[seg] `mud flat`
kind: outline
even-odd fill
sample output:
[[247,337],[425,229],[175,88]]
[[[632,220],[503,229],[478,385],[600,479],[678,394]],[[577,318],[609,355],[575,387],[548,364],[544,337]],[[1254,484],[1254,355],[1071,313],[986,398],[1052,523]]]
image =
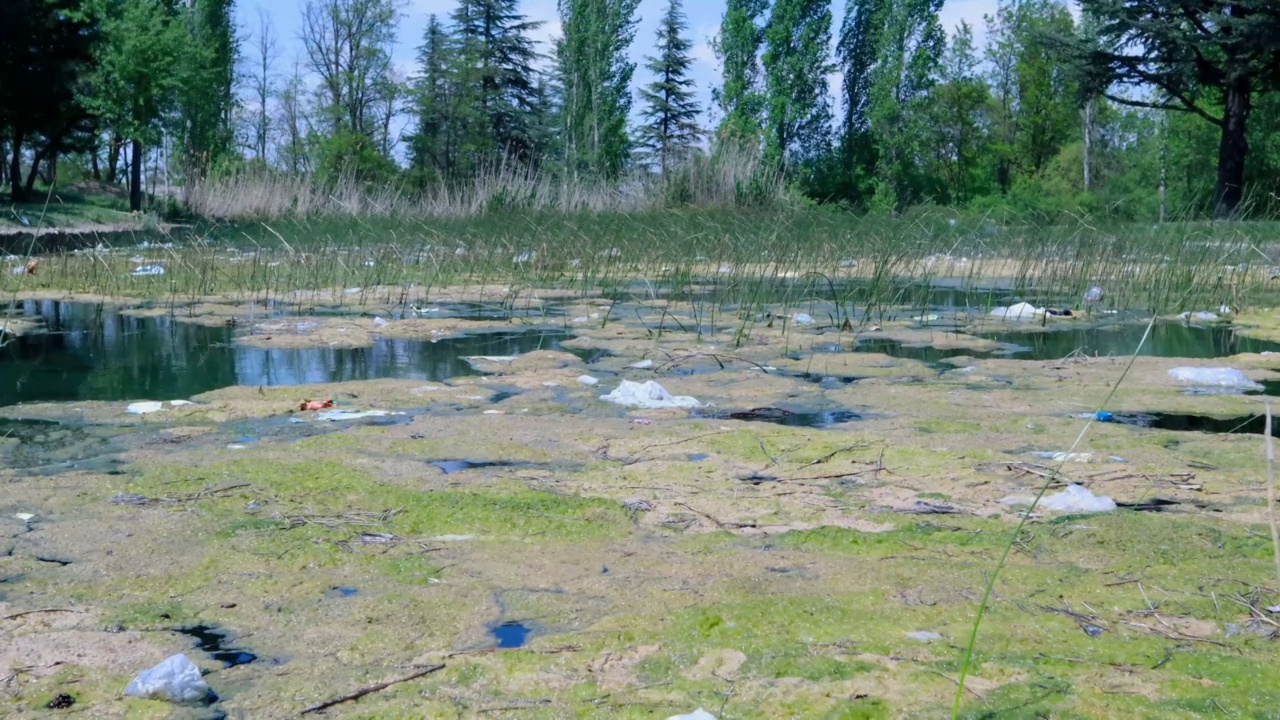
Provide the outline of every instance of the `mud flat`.
[[[220,701],[189,716],[280,717],[444,663],[444,669],[332,706],[325,717],[664,717],[701,706],[724,718],[948,718],[960,659],[984,584],[1021,516],[1017,498],[1078,482],[1122,507],[1093,515],[1037,512],[1017,539],[981,632],[964,705],[965,717],[1262,716],[1280,706],[1277,581],[1267,521],[1263,437],[1219,424],[1125,422],[1144,417],[1252,418],[1260,413],[1279,363],[1261,352],[1201,357],[1085,355],[1022,360],[978,327],[950,328],[937,344],[917,322],[856,331],[778,323],[739,343],[741,323],[712,323],[677,305],[612,313],[609,323],[571,323],[599,305],[566,298],[563,317],[522,324],[520,332],[552,333],[545,344],[494,349],[429,341],[436,321],[296,318],[260,322],[308,322],[432,346],[451,356],[438,372],[415,372],[412,353],[377,363],[322,362],[332,348],[299,344],[294,382],[254,382],[249,359],[231,354],[213,384],[152,381],[165,365],[135,356],[103,391],[74,342],[4,359],[3,370],[39,383],[0,409],[0,634],[0,715],[41,718],[64,692],[97,717],[175,717],[173,705],[121,696],[132,675],[179,651],[197,661]],[[1198,394],[1167,371],[1184,365],[1239,368],[1263,390]],[[624,381],[656,383],[700,407],[636,408],[602,400]],[[212,346],[251,351],[246,322],[146,329],[165,318],[133,317],[135,333],[224,332]],[[173,343],[119,344],[100,336],[99,348],[131,348],[176,362]],[[467,343],[509,331],[479,320],[455,327]],[[187,375],[221,366],[185,355]],[[1117,422],[1093,422],[1080,444],[1074,440],[1100,408]],[[53,358],[66,362],[62,375],[35,372]],[[943,358],[896,351],[914,346],[947,352]]]

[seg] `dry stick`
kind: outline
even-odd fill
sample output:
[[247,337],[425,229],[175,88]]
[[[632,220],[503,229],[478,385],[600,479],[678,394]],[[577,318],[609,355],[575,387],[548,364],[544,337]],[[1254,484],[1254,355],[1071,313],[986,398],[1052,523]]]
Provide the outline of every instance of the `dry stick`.
[[1276,489],[1274,473],[1274,444],[1272,434],[1272,416],[1270,404],[1266,402],[1265,409],[1265,433],[1267,468],[1268,502],[1268,514],[1273,546],[1273,550],[1278,580],[1280,580],[1280,529],[1277,524],[1276,503]]
[[300,714],[304,715],[320,711],[339,704],[358,699],[366,695],[378,692],[394,685],[416,679],[435,672],[445,668],[445,664],[441,663],[429,666],[411,675],[364,688],[350,694],[303,709]]
[[3,616],[0,616],[0,620],[8,620],[34,614],[64,612],[68,613],[83,614],[83,611],[66,608],[47,608],[45,609],[38,609],[25,611]]
[[[982,596],[961,663],[956,693],[953,704],[952,720],[959,718],[960,707],[964,697],[965,683],[971,663],[979,629],[994,590],[994,586],[1011,552],[1037,505],[1067,462],[1067,456],[1075,452],[1096,419],[1096,413],[1086,423],[1056,469],[1041,486],[1031,505],[1022,516],[1012,535],[1012,539],[1004,548],[993,571],[990,575]],[[1117,382],[1113,384],[1100,408],[1105,408],[1124,381],[1151,333],[1156,319],[1154,313],[1138,345]]]

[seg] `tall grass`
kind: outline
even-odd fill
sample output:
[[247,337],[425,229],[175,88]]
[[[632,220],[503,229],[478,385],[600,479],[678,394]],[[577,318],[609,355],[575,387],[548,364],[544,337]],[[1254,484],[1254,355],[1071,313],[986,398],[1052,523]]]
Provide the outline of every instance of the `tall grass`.
[[[669,208],[632,212],[581,212],[512,208],[463,217],[318,215],[252,222],[201,224],[141,248],[130,238],[128,246],[45,256],[35,277],[0,273],[0,289],[76,291],[103,296],[187,303],[212,294],[284,302],[313,290],[333,290],[341,303],[421,301],[434,288],[462,284],[512,288],[571,288],[585,296],[637,299],[658,298],[693,304],[700,323],[736,326],[743,341],[757,324],[793,308],[855,327],[902,316],[903,307],[925,311],[941,286],[979,315],[1003,295],[1059,307],[1076,305],[1090,285],[1102,285],[1108,306],[1153,314],[1217,308],[1222,303],[1245,308],[1275,301],[1269,257],[1278,257],[1274,224],[1192,224],[1095,226],[1085,218],[1072,225],[1002,225],[942,212],[908,218],[860,217],[826,208]],[[161,277],[132,277],[131,270],[143,263],[161,263],[167,270]],[[366,290],[343,295],[342,287]]]
[[781,206],[793,204],[780,174],[762,163],[758,154],[726,146],[709,155],[698,155],[666,175],[635,174],[613,184],[569,175],[556,175],[523,165],[502,163],[487,167],[470,181],[434,184],[419,190],[404,185],[365,183],[348,173],[329,183],[313,177],[257,169],[237,171],[198,180],[186,189],[185,200],[192,213],[211,220],[257,220],[298,219],[337,216],[399,218],[464,218],[501,210],[520,210],[571,213],[632,212],[672,206],[704,208],[709,207]]

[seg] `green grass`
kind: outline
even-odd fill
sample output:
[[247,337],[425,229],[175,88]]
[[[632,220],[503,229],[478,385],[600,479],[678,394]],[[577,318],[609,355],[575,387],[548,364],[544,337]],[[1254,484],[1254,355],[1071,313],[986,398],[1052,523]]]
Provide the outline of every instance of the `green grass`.
[[[869,322],[891,307],[926,307],[931,301],[929,286],[941,280],[975,290],[960,301],[984,310],[994,301],[989,273],[978,261],[1002,258],[1001,283],[1020,296],[1075,305],[1089,285],[1103,284],[1109,306],[1164,313],[1230,303],[1243,308],[1273,298],[1266,281],[1275,223],[1131,225],[1097,228],[1085,220],[1076,225],[998,226],[984,220],[938,214],[905,220],[855,216],[825,207],[795,210],[667,210],[663,212],[574,214],[511,210],[458,219],[343,217],[232,225],[207,223],[147,239],[172,242],[172,247],[46,257],[37,276],[0,276],[0,290],[64,290],[180,304],[216,292],[260,299],[279,298],[295,290],[350,287],[390,289],[379,297],[362,293],[344,300],[355,303],[394,302],[398,297],[462,283],[519,288],[566,287],[587,296],[648,296],[661,293],[691,305],[695,316],[734,319],[748,336],[767,309],[810,309],[837,322],[866,312]],[[136,254],[167,267],[164,276],[131,278]],[[958,263],[940,277],[946,256]]]

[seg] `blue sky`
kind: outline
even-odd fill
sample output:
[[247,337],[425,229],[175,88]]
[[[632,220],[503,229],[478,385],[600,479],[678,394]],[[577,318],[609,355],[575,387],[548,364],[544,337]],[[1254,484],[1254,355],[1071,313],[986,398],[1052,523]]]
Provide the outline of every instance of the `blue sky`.
[[[724,0],[684,0],[690,35],[694,42],[695,65],[693,72],[704,111],[704,125],[715,121],[715,116],[705,116],[710,104],[711,88],[719,82],[719,68],[709,44],[718,27],[724,7]],[[270,17],[279,39],[281,56],[276,69],[283,73],[301,53],[301,44],[298,38],[303,0],[238,0],[239,23],[246,35],[256,34],[260,10]],[[412,75],[416,48],[420,44],[427,17],[433,13],[445,18],[456,4],[453,0],[405,0],[394,59],[401,72]],[[631,54],[638,64],[635,83],[642,84],[651,79],[643,67],[643,57],[653,52],[655,31],[667,0],[641,0],[639,11],[640,21]],[[947,0],[941,14],[942,24],[949,34],[963,18],[973,27],[980,48],[985,34],[983,15],[995,12],[996,0]],[[545,43],[560,33],[555,0],[522,0],[521,9],[531,19],[545,22],[536,39]],[[843,16],[844,0],[833,0],[833,37],[837,34]],[[839,90],[839,77],[832,77],[831,82],[833,93]],[[839,104],[833,95],[833,110],[838,110]],[[245,52],[251,52],[247,36]],[[549,52],[550,44],[544,44],[544,52]]]

